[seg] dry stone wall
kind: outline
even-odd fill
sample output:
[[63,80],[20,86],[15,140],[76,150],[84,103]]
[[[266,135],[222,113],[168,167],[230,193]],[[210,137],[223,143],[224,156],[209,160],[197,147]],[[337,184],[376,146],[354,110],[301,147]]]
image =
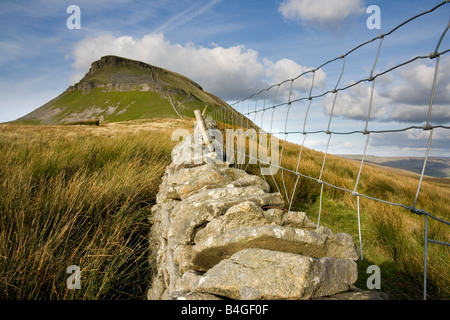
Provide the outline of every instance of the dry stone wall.
[[269,185],[261,178],[232,167],[228,164],[215,161],[215,154],[205,152],[200,156],[193,156],[199,148],[206,150],[200,134],[195,134],[186,139],[172,150],[172,164],[167,167],[157,198],[157,203],[152,209],[151,247],[152,251],[153,274],[147,299],[282,299],[310,299],[334,297],[338,294],[357,292],[358,297],[366,298],[370,296],[352,287],[357,279],[357,267],[358,251],[350,235],[343,233],[334,234],[329,228],[315,225],[304,212],[286,212],[282,196],[278,193],[271,193]]

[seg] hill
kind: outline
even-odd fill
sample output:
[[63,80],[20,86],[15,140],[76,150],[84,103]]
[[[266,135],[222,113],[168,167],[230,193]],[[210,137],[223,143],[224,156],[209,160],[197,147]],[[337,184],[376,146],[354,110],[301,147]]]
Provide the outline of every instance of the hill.
[[104,56],[100,60],[93,62],[90,69],[84,77],[77,83],[52,100],[37,109],[13,122],[15,123],[34,124],[59,124],[98,120],[112,122],[141,119],[162,118],[190,118],[194,116],[193,109],[203,109],[206,105],[213,110],[219,108],[234,111],[229,105],[214,95],[203,90],[201,86],[183,75],[138,61],[115,56]]

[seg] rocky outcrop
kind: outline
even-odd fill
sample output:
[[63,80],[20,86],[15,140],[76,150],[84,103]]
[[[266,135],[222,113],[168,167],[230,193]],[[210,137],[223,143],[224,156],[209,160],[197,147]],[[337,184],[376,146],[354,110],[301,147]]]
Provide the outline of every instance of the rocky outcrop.
[[[81,90],[83,94],[88,94],[93,88],[101,88],[107,91],[128,91],[132,90],[149,91],[164,93],[168,95],[177,95],[187,96],[183,89],[170,87],[167,83],[163,81],[161,76],[168,73],[166,70],[143,62],[110,55],[103,57],[99,60],[93,62],[90,69],[82,80],[74,85],[69,87],[67,91]],[[118,71],[113,71],[108,75],[107,79],[97,79],[96,77],[99,72],[103,72],[105,68]],[[201,86],[193,81],[183,76],[177,75],[182,79],[200,90],[204,90]],[[140,73],[135,73],[137,69]],[[89,80],[90,79],[95,79],[95,81]],[[133,72],[129,72],[132,68]]]
[[[249,175],[244,171],[216,161],[214,153],[206,152],[200,134],[196,134],[175,147],[172,153],[172,164],[167,167],[157,198],[157,203],[152,210],[151,246],[155,265],[148,299],[216,299],[220,298],[243,299],[330,299],[337,294],[350,293],[357,278],[358,251],[350,235],[343,233],[334,234],[329,228],[317,225],[309,220],[306,213],[285,210],[282,196],[278,193],[271,193],[269,185],[260,177]],[[200,156],[193,151],[204,150]]]

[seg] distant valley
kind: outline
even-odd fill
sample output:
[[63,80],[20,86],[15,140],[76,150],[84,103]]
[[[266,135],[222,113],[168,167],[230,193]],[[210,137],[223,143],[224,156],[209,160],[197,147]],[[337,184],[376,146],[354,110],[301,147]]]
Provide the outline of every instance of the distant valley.
[[[423,157],[384,157],[372,156],[370,155],[365,157],[365,161],[371,163],[393,168],[405,170],[413,172],[421,175],[424,159]],[[450,178],[450,158],[444,157],[429,157],[427,162],[426,169],[424,175],[437,178]],[[355,160],[361,160],[362,155],[339,155],[342,157]]]

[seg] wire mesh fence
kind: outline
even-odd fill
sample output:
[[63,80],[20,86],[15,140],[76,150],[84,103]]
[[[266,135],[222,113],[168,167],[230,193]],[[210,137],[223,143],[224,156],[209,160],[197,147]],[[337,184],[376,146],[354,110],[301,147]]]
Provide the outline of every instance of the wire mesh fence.
[[[245,169],[251,164],[257,164],[260,169],[269,169],[269,174],[263,175],[264,178],[270,180],[278,191],[284,195],[289,211],[302,194],[300,191],[302,183],[315,183],[320,189],[318,197],[319,205],[317,226],[320,222],[325,188],[345,193],[355,198],[358,224],[360,253],[363,260],[363,242],[361,232],[360,199],[362,198],[407,210],[412,213],[424,217],[424,275],[423,298],[427,299],[427,271],[428,243],[449,246],[449,242],[429,239],[429,218],[444,225],[449,225],[449,222],[419,207],[419,201],[432,146],[433,136],[437,131],[440,136],[449,132],[450,125],[438,117],[440,112],[433,113],[436,101],[442,99],[437,93],[438,86],[445,87],[448,83],[439,83],[439,74],[442,58],[449,53],[450,49],[441,47],[450,27],[450,21],[441,29],[431,53],[424,53],[405,58],[380,70],[378,65],[381,57],[385,40],[394,35],[409,24],[435,11],[448,9],[449,1],[445,1],[401,23],[391,30],[356,46],[344,54],[325,62],[316,68],[311,68],[294,77],[270,86],[243,99],[232,104],[233,109],[218,109],[209,111],[205,117],[214,120],[225,139],[220,147],[224,152],[226,160]],[[401,196],[398,201],[373,195],[361,186],[365,166],[368,161],[371,142],[383,139],[392,139],[403,134],[420,136],[426,141],[424,146],[420,173],[414,195],[406,203]],[[396,79],[392,74],[408,74],[407,70],[417,68],[432,61],[433,75],[429,81],[428,104],[422,107],[422,117],[413,124],[400,121],[391,121],[389,125],[380,125],[382,116],[388,102],[380,95],[377,89]],[[351,143],[361,149],[357,171],[353,176],[353,184],[339,182],[332,174],[334,166],[332,159],[333,143],[340,144]],[[364,51],[364,63],[371,65],[369,72],[363,75],[359,72],[359,79],[343,83],[349,61],[358,51]],[[308,147],[314,147],[314,143],[306,143],[314,136],[322,136],[323,144],[320,163],[316,166],[319,170],[308,171]],[[326,68],[336,70],[334,82],[328,89],[323,80]],[[253,150],[251,141],[268,143],[270,151]],[[366,108],[355,108],[356,102],[362,95]],[[260,136],[255,139],[255,130],[267,133],[269,138]],[[373,60],[368,61],[367,51],[375,52]],[[342,121],[347,115],[352,121]],[[239,139],[243,137],[249,139],[246,143]],[[283,130],[274,130],[278,126]],[[445,109],[450,107],[444,103]],[[291,162],[288,166],[288,157]]]

